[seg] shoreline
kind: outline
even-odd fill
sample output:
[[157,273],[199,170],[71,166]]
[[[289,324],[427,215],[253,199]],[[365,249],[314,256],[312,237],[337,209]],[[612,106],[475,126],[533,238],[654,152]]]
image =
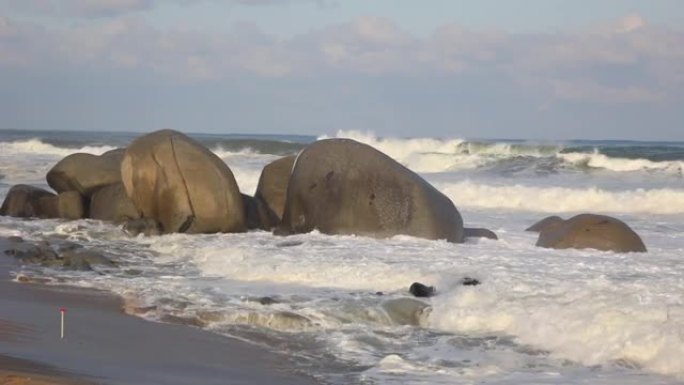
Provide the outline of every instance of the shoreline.
[[[71,384],[101,383],[106,384],[227,384],[318,384],[313,378],[295,371],[286,357],[238,340],[189,326],[151,322],[122,312],[123,298],[102,291],[65,286],[50,286],[33,283],[19,283],[11,280],[10,271],[20,267],[12,257],[5,255],[6,243],[0,238],[0,347],[0,383],[23,380],[30,377],[32,382],[15,382],[19,384],[41,384],[40,380],[53,381],[44,383]],[[67,309],[65,327],[65,338],[61,340],[59,334],[59,311],[62,307]]]

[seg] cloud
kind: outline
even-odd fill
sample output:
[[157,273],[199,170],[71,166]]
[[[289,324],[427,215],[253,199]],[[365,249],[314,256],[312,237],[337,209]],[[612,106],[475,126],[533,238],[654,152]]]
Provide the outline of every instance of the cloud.
[[138,12],[151,10],[162,5],[176,5],[189,6],[201,3],[212,2],[230,3],[238,5],[251,6],[268,6],[285,5],[296,2],[306,2],[315,3],[322,7],[332,7],[335,3],[328,0],[5,0],[10,10],[18,12],[64,17],[86,18],[84,19],[116,17]]
[[[59,27],[46,27],[0,17],[0,66],[22,68],[41,68],[45,71],[89,69],[103,72],[147,71],[174,81],[194,82],[227,79],[245,74],[268,78],[327,76],[336,73],[368,76],[461,77],[501,78],[545,102],[550,100],[616,104],[635,103],[659,103],[678,93],[684,83],[684,33],[648,24],[641,16],[635,14],[588,30],[571,33],[539,33],[517,34],[489,31],[475,31],[456,24],[441,25],[430,36],[420,37],[408,33],[390,19],[368,16],[285,39],[263,31],[251,23],[237,23],[227,32],[152,27],[142,18],[131,16],[111,18]],[[93,8],[94,1],[74,0],[71,5],[92,16],[148,7],[153,3],[145,0],[101,1]]]

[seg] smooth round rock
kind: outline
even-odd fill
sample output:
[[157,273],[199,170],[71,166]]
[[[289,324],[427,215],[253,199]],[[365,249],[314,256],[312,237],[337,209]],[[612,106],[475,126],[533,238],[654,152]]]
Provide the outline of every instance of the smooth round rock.
[[124,149],[117,149],[105,153],[99,156],[85,153],[78,153],[72,154],[64,158],[55,165],[47,174],[46,178],[49,186],[59,193],[69,191],[77,191],[83,196],[88,197],[96,190],[101,187],[112,184],[121,182],[121,163],[124,153]]
[[647,250],[639,235],[623,222],[613,217],[593,214],[581,214],[555,225],[546,227],[541,230],[536,246],[559,249],[573,248],[578,249],[585,249],[589,248],[606,251],[623,252],[646,252]]
[[141,218],[135,206],[126,193],[123,183],[117,183],[111,185],[105,186],[97,190],[91,197],[89,210],[90,218],[117,223],[122,223],[134,219]]
[[401,234],[430,239],[442,239],[452,242],[463,242],[463,222],[460,214],[450,199],[413,172],[386,155],[370,146],[348,139],[329,139],[316,142],[305,148],[297,158],[290,178],[282,221],[275,234],[305,233],[315,229],[328,234],[353,234],[384,238]]
[[38,187],[20,184],[10,188],[0,209],[0,215],[7,216],[18,217],[55,218],[59,217],[58,202],[57,196],[53,193]]

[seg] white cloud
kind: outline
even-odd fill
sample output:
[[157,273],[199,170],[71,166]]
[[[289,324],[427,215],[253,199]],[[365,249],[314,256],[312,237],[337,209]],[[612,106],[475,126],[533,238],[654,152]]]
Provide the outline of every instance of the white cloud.
[[[413,36],[387,18],[365,17],[286,39],[269,34],[248,23],[237,24],[228,32],[193,30],[159,29],[136,17],[118,17],[51,28],[23,23],[0,17],[0,66],[43,67],[48,71],[86,67],[103,71],[149,71],[166,76],[172,81],[190,81],[215,80],[245,74],[267,77],[292,77],[339,72],[364,74],[466,77],[474,74],[507,78],[509,84],[518,84],[521,91],[536,93],[540,99],[574,100],[595,103],[657,103],[678,92],[684,82],[684,33],[649,25],[638,15],[630,15],[617,23],[606,23],[610,27],[565,34],[510,34],[488,31],[473,31],[454,24],[442,26],[428,37]],[[150,1],[143,0],[99,1],[99,8],[87,8],[93,14],[149,6]],[[93,1],[75,0],[74,5],[90,6]]]

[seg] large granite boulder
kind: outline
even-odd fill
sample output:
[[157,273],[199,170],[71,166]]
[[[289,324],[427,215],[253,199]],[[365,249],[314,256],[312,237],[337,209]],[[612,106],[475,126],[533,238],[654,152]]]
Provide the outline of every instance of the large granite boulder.
[[83,196],[88,197],[96,190],[103,186],[121,182],[121,171],[120,167],[125,149],[117,149],[105,153],[99,156],[85,153],[78,153],[72,154],[64,158],[55,165],[47,174],[46,178],[49,186],[59,193],[67,191],[77,191]]
[[59,217],[58,199],[55,194],[44,189],[32,186],[20,184],[14,186],[9,190],[5,199],[0,209],[0,215],[6,216],[19,217],[54,218]]
[[231,170],[220,158],[198,143],[181,133],[171,130],[161,130],[138,138],[129,145],[124,156],[121,167],[122,180],[127,194],[143,217],[156,220],[164,233],[179,232],[194,233],[241,232],[246,230],[244,210],[241,195]]
[[591,248],[605,251],[626,252],[643,252],[647,251],[645,246],[639,235],[626,224],[618,219],[603,215],[589,214],[581,214],[561,222],[554,221],[549,225],[541,228],[538,240],[536,245],[542,247],[560,249],[574,248],[579,249]]
[[94,192],[91,196],[89,210],[90,218],[118,223],[126,222],[126,221],[140,218],[140,214],[133,203],[128,196],[124,187],[123,183],[117,183],[111,185],[105,186]]
[[444,195],[416,174],[381,152],[367,145],[348,139],[329,139],[316,142],[308,146],[298,155],[290,178],[282,221],[276,231],[277,235],[308,232],[316,229],[327,234],[356,234],[377,237],[389,237],[402,234],[431,239],[443,239],[453,242],[463,242],[463,221],[454,204]]
[[260,206],[267,210],[268,220],[266,230],[275,227],[280,221],[283,214],[290,175],[296,158],[295,155],[284,157],[270,163],[264,167],[260,176],[256,192],[254,196]]

